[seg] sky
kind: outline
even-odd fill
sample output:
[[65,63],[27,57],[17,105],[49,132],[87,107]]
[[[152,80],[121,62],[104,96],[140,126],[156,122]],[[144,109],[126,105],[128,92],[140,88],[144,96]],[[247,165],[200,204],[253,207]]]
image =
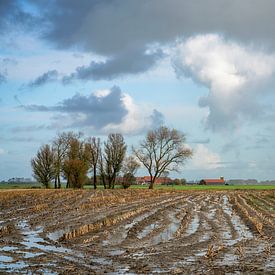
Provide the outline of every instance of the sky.
[[[137,146],[149,130],[165,125],[185,133],[187,143],[194,151],[193,158],[186,162],[180,173],[173,173],[169,176],[194,180],[203,178],[250,179],[266,180],[275,178],[275,140],[273,136],[275,128],[275,86],[275,0],[126,0],[25,0],[0,0],[0,180],[15,177],[32,177],[30,161],[42,144],[50,143],[60,131],[82,131],[86,137],[97,136],[104,140],[109,133],[119,132],[124,135],[130,155],[132,145]],[[146,174],[141,168],[139,174]]]

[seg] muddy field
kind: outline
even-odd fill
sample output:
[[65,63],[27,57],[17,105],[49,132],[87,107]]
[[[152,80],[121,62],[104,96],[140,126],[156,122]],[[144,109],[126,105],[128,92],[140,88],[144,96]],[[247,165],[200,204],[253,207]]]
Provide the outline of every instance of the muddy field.
[[155,274],[159,273],[168,274],[243,274],[275,274],[275,191],[190,191],[178,192],[139,190],[89,191],[49,190],[31,190],[29,191],[0,191],[0,273],[69,274]]

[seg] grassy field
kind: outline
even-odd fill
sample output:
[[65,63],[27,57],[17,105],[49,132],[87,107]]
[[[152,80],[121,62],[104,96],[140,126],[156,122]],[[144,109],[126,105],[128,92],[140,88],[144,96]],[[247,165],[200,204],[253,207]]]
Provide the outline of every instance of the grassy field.
[[[167,186],[162,185],[158,186],[159,185],[155,186],[155,189],[176,190],[270,190],[274,189],[275,191],[275,185],[225,185],[217,186],[211,185],[213,186],[197,185],[185,185],[177,186],[179,185]],[[133,189],[146,189],[149,187],[146,185],[141,186],[139,185],[134,185],[130,187]]]
[[28,183],[0,183],[0,189],[24,189],[37,188],[41,188],[41,184],[32,182]]
[[[225,185],[217,186],[211,185],[213,186],[195,185],[180,185],[182,186],[175,185],[169,186],[161,185],[157,185],[156,184],[155,189],[174,190],[270,190],[274,189],[275,191],[275,185]],[[41,184],[32,182],[33,183],[0,183],[0,189],[34,189],[43,188]],[[148,185],[134,185],[129,188],[133,189],[148,189]],[[85,184],[84,189],[93,189],[93,185],[86,185]],[[103,185],[99,185],[97,189],[103,189]],[[118,185],[114,187],[117,188],[121,188],[123,187]],[[62,184],[62,188],[65,188],[65,184],[66,183]]]
[[213,186],[195,185],[184,185],[182,186],[160,186],[156,187],[159,189],[163,189],[182,190],[269,190],[274,189],[275,191],[275,185],[225,185],[217,186],[211,185]]

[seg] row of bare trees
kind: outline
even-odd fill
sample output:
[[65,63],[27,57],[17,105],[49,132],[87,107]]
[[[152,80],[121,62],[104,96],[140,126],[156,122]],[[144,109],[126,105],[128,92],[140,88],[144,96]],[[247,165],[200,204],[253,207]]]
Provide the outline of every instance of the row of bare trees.
[[107,141],[102,144],[99,138],[93,137],[84,140],[81,133],[65,132],[57,135],[51,145],[47,144],[42,146],[37,153],[36,157],[31,160],[34,176],[36,180],[42,183],[46,188],[49,187],[51,182],[54,181],[55,188],[61,188],[61,180],[62,176],[67,181],[66,188],[82,188],[84,184],[88,179],[88,173],[92,171],[92,177],[94,188],[97,189],[97,180],[99,175],[104,186],[104,188],[114,188],[116,179],[124,164],[126,151],[127,147],[123,137],[121,134],[109,134]]
[[162,126],[158,129],[149,131],[144,139],[137,148],[132,148],[133,155],[126,157],[127,146],[122,135],[117,133],[113,133],[109,135],[106,141],[102,143],[100,139],[95,137],[84,139],[81,133],[66,132],[58,134],[54,139],[51,145],[47,144],[40,147],[35,157],[31,160],[34,176],[38,182],[41,182],[47,189],[53,181],[55,188],[61,188],[61,177],[67,180],[66,188],[82,188],[87,180],[89,171],[92,175],[93,188],[97,188],[99,178],[105,189],[108,188],[114,188],[116,180],[119,174],[122,173],[123,177],[122,183],[125,188],[129,187],[134,181],[134,176],[141,163],[147,170],[151,179],[151,183],[149,188],[153,188],[156,179],[167,172],[174,171],[178,171],[187,158],[192,157],[192,150],[185,146],[185,136],[177,130]]

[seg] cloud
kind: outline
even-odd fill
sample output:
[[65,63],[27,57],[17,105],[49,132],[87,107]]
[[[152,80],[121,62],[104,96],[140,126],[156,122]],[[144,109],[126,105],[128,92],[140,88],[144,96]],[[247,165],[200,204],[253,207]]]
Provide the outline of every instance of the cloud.
[[[40,1],[28,0],[27,4],[32,8],[27,11],[16,1],[5,1],[2,10],[3,19],[0,21],[15,25],[28,25],[41,34],[42,38],[50,42],[58,48],[65,49],[77,49],[107,57],[107,62],[97,63],[92,61],[91,66],[75,71],[75,76],[90,75],[94,79],[113,78],[125,73],[134,73],[148,70],[155,62],[160,56],[146,55],[146,51],[153,45],[157,48],[172,43],[179,37],[186,37],[203,32],[222,33],[227,37],[247,42],[256,41],[266,44],[274,48],[275,44],[275,35],[272,27],[275,22],[273,14],[275,4],[273,0],[259,1],[242,0],[244,1],[212,0],[205,1],[159,0],[122,1],[112,0],[90,1],[86,0],[78,2],[65,0],[55,1]],[[37,25],[38,19],[41,23]],[[117,66],[118,71],[114,71]],[[131,56],[134,52],[138,53]]]
[[[77,94],[70,98],[64,100],[60,103],[54,106],[34,105],[19,106],[30,112],[51,112],[56,114],[53,118],[53,124],[49,128],[84,128],[93,129],[99,132],[106,133],[112,131],[117,131],[128,134],[135,134],[148,129],[162,122],[164,118],[162,114],[156,110],[151,111],[151,109],[147,110],[135,104],[132,98],[127,94],[122,92],[120,88],[115,86],[108,90],[100,90],[87,96]],[[17,126],[16,131],[21,130]],[[37,128],[41,130],[42,125]]]
[[127,114],[119,124],[111,124],[106,126],[103,130],[105,133],[116,132],[120,132],[124,134],[131,135],[135,135],[142,134],[150,129],[159,127],[159,126],[163,125],[165,119],[163,114],[157,110],[153,109],[149,106],[139,105],[134,102],[132,96],[131,98],[128,94],[124,94],[123,102],[128,112]]
[[210,90],[208,95],[200,98],[199,103],[199,107],[207,107],[209,110],[209,114],[205,122],[207,128],[216,131],[238,128],[242,121],[260,119],[266,115],[268,108],[264,107],[261,101],[271,88],[275,70],[275,55],[265,53],[242,45],[235,42],[229,41],[218,35],[211,34],[199,35],[178,43],[172,62],[176,72],[179,77],[185,76],[189,77],[199,84],[207,87]]
[[41,86],[46,84],[50,82],[57,81],[58,79],[58,74],[57,70],[49,70],[49,71],[39,76],[34,80],[29,83],[28,86],[29,87],[33,88]]
[[0,156],[5,154],[5,150],[1,148],[0,149]]
[[203,144],[199,144],[195,147],[194,152],[194,154],[191,161],[191,167],[194,169],[202,169],[207,170],[216,169],[221,167],[221,158],[218,154],[213,152],[204,145]]
[[164,56],[161,50],[157,50],[157,51],[149,54],[139,51],[129,52],[117,55],[111,58],[104,62],[91,62],[89,66],[85,66],[77,67],[75,72],[70,75],[63,78],[63,83],[66,84],[74,79],[87,80],[99,80],[104,79],[111,80],[126,74],[134,74],[141,73],[149,69],[160,59]]
[[253,0],[232,1],[224,0],[193,1],[171,0],[149,0],[129,1],[109,0],[93,1],[85,0],[76,2],[72,0],[48,1],[42,1],[26,0],[24,6],[21,1],[11,0],[3,0],[0,7],[0,26],[4,32],[11,26],[16,27],[25,26],[32,27],[40,37],[60,49],[71,49],[96,54],[106,58],[106,62],[92,62],[90,66],[80,67],[66,80],[68,81],[74,78],[85,79],[113,79],[122,75],[139,73],[150,69],[162,55],[156,54],[148,54],[148,50],[153,47],[160,51],[162,47],[174,43],[177,38],[188,37],[201,33],[222,33],[226,38],[233,39],[247,43],[254,42],[259,43],[270,49],[275,49],[274,16],[275,2],[271,0]]
[[23,30],[34,26],[37,21],[38,18],[29,12],[27,12],[21,2],[22,1],[14,0],[1,0],[0,3],[0,33],[4,33],[8,31],[15,30]]
[[141,48],[152,43],[167,43],[178,37],[192,35],[196,33],[209,32],[223,33],[228,36],[247,41],[253,40],[274,42],[275,35],[272,27],[275,22],[274,15],[275,3],[271,0],[262,1],[258,0],[253,1],[247,0],[240,1],[216,0],[203,1],[161,0],[120,1],[116,0],[86,1],[79,2],[63,0],[50,2],[32,1],[44,15],[49,27],[43,37],[53,42],[59,47],[66,48],[81,46],[86,50],[105,55],[111,55],[132,48]]
[[[99,129],[111,123],[117,123],[121,122],[123,118],[127,113],[127,111],[123,103],[123,95],[119,87],[115,86],[109,90],[108,93],[103,96],[92,94],[88,96],[77,94],[70,98],[64,100],[59,104],[55,106],[33,105],[24,106],[25,110],[31,111],[48,112],[48,111],[61,113],[69,115],[70,126],[92,126]],[[56,116],[57,121],[58,120],[59,116]]]

